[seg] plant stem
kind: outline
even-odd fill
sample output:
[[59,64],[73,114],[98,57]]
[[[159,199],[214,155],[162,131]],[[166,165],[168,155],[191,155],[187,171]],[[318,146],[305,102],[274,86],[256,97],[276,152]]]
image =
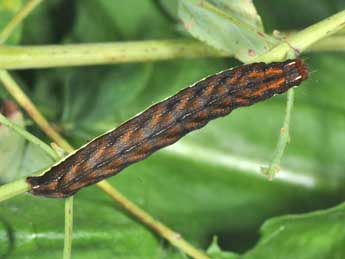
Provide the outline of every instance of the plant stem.
[[[286,42],[281,43],[270,51],[251,61],[258,61],[269,62],[279,60],[281,60],[299,55],[300,53],[319,40],[337,32],[345,27],[345,11],[342,11],[317,23],[293,35],[286,40]],[[294,96],[292,88],[288,93],[287,103],[284,121],[274,154],[274,156],[269,166],[261,168],[261,172],[271,180],[272,180],[280,168],[280,162],[286,147],[290,140],[289,129]]]
[[22,193],[29,191],[31,187],[25,180],[26,179],[22,179],[3,185],[0,188],[0,202],[11,198],[16,196]]
[[[207,46],[203,43],[195,40],[184,39],[182,40],[145,41],[132,42],[110,43],[61,45],[31,46],[20,47],[8,46],[2,46],[0,49],[0,59],[1,57],[0,69],[20,69],[43,68],[65,66],[63,67],[102,64],[107,64],[154,61],[181,58],[215,57],[229,57],[227,53],[219,51]],[[316,42],[304,51],[310,52],[329,51],[345,51],[345,36],[336,35]],[[285,45],[283,51],[291,51],[291,46]]]
[[287,102],[285,115],[283,125],[281,129],[280,130],[280,136],[277,143],[276,149],[274,153],[274,157],[268,167],[263,167],[261,168],[261,172],[268,177],[269,180],[273,180],[274,176],[279,172],[280,168],[280,162],[283,155],[286,147],[287,145],[290,141],[290,127],[291,115],[293,107],[294,99],[294,90],[290,89],[288,92]]
[[64,244],[63,259],[69,259],[73,257],[71,257],[72,245],[72,240],[73,220],[73,196],[68,198],[65,201],[65,233]]
[[345,51],[345,36],[343,35],[334,35],[330,37],[328,37],[313,44],[305,51],[311,52],[330,51],[336,51],[340,52],[341,51]]
[[25,18],[30,14],[32,10],[42,2],[42,0],[28,0],[27,2],[11,20],[0,33],[0,43],[4,43],[9,37],[13,31],[23,20]]
[[[310,26],[303,30],[287,38],[287,40],[273,48],[272,50],[250,61],[253,62],[258,61],[269,62],[275,60],[284,60],[291,53],[294,55],[301,53],[309,47],[314,44],[320,40],[329,36],[335,33],[344,28],[345,24],[345,10],[333,15],[315,24]],[[339,36],[337,36],[337,40],[339,41]]]
[[144,224],[166,239],[172,244],[179,249],[193,258],[204,259],[210,258],[207,255],[192,246],[182,238],[180,234],[173,231],[155,219],[143,210],[130,201],[120,193],[116,190],[107,182],[102,181],[98,183],[108,195],[109,194],[113,199],[117,200],[122,207],[127,211],[130,211],[132,216],[133,215],[137,218]]
[[68,152],[73,152],[73,147],[66,141],[52,128],[48,122],[44,117],[37,109],[31,101],[27,96],[20,88],[7,71],[1,70],[0,73],[0,80],[3,84],[6,89],[20,105],[29,115],[40,127],[46,134],[62,148]]
[[4,125],[9,128],[13,129],[16,133],[20,135],[32,143],[36,145],[37,145],[55,160],[57,159],[57,157],[56,153],[51,147],[41,140],[35,136],[28,132],[24,129],[8,120],[5,116],[0,113],[0,123]]
[[17,47],[11,46],[3,46],[0,50],[0,59],[1,57],[0,69],[15,69],[72,66],[119,63],[138,62],[143,62],[168,59],[183,58],[209,57],[216,56],[226,56],[226,52],[220,52],[208,46],[194,40],[170,40],[152,41],[130,42],[85,44],[38,46]]

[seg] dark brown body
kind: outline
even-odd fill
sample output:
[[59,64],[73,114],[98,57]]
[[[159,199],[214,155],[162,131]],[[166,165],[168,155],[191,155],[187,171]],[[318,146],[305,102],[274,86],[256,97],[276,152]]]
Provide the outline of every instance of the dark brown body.
[[154,152],[175,142],[188,133],[204,126],[211,120],[228,114],[237,107],[248,106],[286,91],[290,88],[299,84],[308,77],[308,69],[301,59],[266,64],[262,63],[254,63],[227,70],[208,77],[181,91],[169,98],[152,106],[140,114],[126,122],[117,128],[95,139],[64,160],[47,171],[44,175],[37,177],[28,177],[27,181],[32,185],[31,193],[49,197],[67,197],[72,195],[82,188],[114,175],[131,164],[144,159]]

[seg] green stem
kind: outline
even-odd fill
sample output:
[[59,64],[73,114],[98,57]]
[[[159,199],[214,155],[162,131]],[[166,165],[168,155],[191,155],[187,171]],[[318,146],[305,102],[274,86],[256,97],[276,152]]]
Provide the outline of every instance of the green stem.
[[6,184],[0,187],[0,202],[11,198],[25,192],[29,191],[31,188],[31,186],[24,180],[26,179],[21,179],[7,184]]
[[8,72],[4,70],[0,70],[0,80],[3,84],[6,89],[14,98],[20,105],[41,128],[46,134],[62,148],[68,152],[73,152],[73,147],[57,133],[54,129],[45,118],[38,110],[28,97],[20,88],[18,84],[16,83]]
[[[257,61],[270,62],[276,60],[281,60],[293,57],[297,55],[319,40],[337,32],[345,27],[345,11],[342,11],[317,23],[291,36],[284,42],[275,47],[275,48],[252,61]],[[272,180],[280,168],[280,163],[286,147],[290,140],[289,130],[294,97],[292,88],[288,93],[287,103],[285,117],[274,155],[269,167],[265,167],[261,168],[262,173]]]
[[251,62],[260,61],[266,62],[270,62],[274,60],[283,60],[292,53],[292,55],[297,55],[305,50],[314,44],[322,39],[327,37],[335,33],[344,28],[345,24],[345,10],[344,10],[317,23],[308,27],[305,29],[289,37],[288,37],[286,41],[278,45],[268,52],[255,59],[251,60]]
[[144,224],[157,233],[161,236],[168,240],[171,244],[178,248],[185,253],[193,258],[200,259],[210,259],[205,253],[197,249],[183,239],[179,233],[175,232],[167,227],[157,220],[152,217],[152,216],[130,201],[120,193],[116,190],[108,183],[104,181],[99,182],[105,192],[110,195],[113,199],[117,200],[122,207],[132,215],[133,215],[138,219]]
[[343,35],[334,35],[330,37],[328,37],[326,38],[317,42],[310,46],[307,50],[309,52],[331,51],[333,51],[341,52],[345,51],[345,36]]
[[72,246],[72,239],[73,221],[73,196],[68,198],[65,201],[65,233],[64,244],[63,259],[69,259],[71,258]]
[[[214,57],[227,57],[227,53],[213,49],[198,41],[185,39],[185,40],[146,41],[139,42],[84,44],[45,46],[28,46],[24,47],[2,46],[0,49],[0,59],[1,57],[0,69],[21,69],[42,68],[64,66],[77,66],[99,64],[106,64],[138,62],[154,61],[181,58]],[[345,36],[334,36],[318,41],[305,50],[308,52],[333,51],[345,51]],[[291,47],[284,46],[284,49],[290,51]]]
[[6,26],[0,33],[0,43],[4,43],[9,37],[13,31],[31,12],[34,8],[42,2],[42,0],[28,0],[26,4],[21,8]]
[[[14,130],[18,134],[20,135],[30,142],[38,146],[56,161],[60,158],[55,151],[51,147],[35,136],[13,123],[0,113],[0,123]],[[30,190],[30,185],[26,183],[25,179],[20,179],[20,180],[7,184],[0,186],[0,201],[6,200],[22,193],[26,192]]]
[[4,46],[0,48],[0,69],[17,69],[71,66],[119,63],[138,62],[142,62],[180,58],[190,58],[220,56],[226,56],[225,52],[220,52],[197,41],[193,40],[170,40],[131,42],[84,44],[61,45],[17,47],[15,46]]
[[294,99],[294,90],[291,88],[288,92],[287,102],[285,115],[283,125],[280,131],[280,136],[277,143],[276,149],[274,153],[274,157],[271,162],[269,166],[261,168],[261,172],[268,177],[269,180],[272,180],[277,173],[279,172],[280,168],[280,162],[283,155],[286,147],[287,145],[290,141],[290,127],[291,115],[293,107]]
[[[30,142],[37,145],[55,160],[59,159],[56,152],[48,145],[38,138],[17,125],[13,123],[0,113],[0,123],[14,130],[18,134]],[[7,184],[0,186],[0,201],[6,200],[22,193],[26,192],[30,190],[30,185],[26,183],[25,179],[20,179],[20,180]]]
[[[218,51],[199,42],[194,40],[167,40],[163,41],[149,41],[117,43],[80,44],[57,46],[31,46],[24,47],[2,46],[0,49],[0,56],[1,60],[0,69],[17,69],[38,68],[85,65],[137,62],[182,58],[209,57],[223,57],[228,55],[224,52]],[[328,39],[323,42],[317,43],[320,39],[327,37],[341,29],[344,25],[345,19],[345,11],[342,11],[289,37],[286,42],[277,46],[265,54],[255,59],[255,61],[264,61],[269,62],[273,60],[282,60],[286,58],[286,54],[294,50],[301,52],[313,45],[310,49],[311,51],[330,50],[345,50],[345,36],[338,36]]]
[[55,160],[57,159],[57,157],[56,153],[51,147],[41,140],[35,136],[28,132],[26,130],[15,124],[9,120],[3,115],[0,112],[0,123],[11,129],[12,129],[18,134],[25,138],[27,140],[36,145],[37,145]]

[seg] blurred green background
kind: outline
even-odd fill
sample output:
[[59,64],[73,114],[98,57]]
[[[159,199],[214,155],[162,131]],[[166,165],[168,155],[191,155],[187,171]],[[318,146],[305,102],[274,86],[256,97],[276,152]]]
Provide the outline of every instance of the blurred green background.
[[[211,250],[213,258],[345,258],[345,206],[340,204],[344,199],[345,167],[345,89],[344,85],[345,55],[341,53],[314,53],[303,55],[311,70],[310,79],[302,84],[295,92],[296,99],[291,122],[291,141],[283,158],[281,178],[271,181],[248,169],[267,165],[272,157],[284,116],[286,94],[247,108],[235,110],[227,117],[212,122],[204,128],[187,136],[176,144],[127,169],[109,181],[128,197],[165,224],[171,227],[199,248],[208,249],[214,236],[217,236],[220,249],[234,253],[222,252],[213,246]],[[231,58],[201,58],[172,60],[160,62],[17,71],[11,73],[42,112],[75,147],[120,124],[152,104],[172,94],[205,76],[241,63]],[[191,37],[178,22],[176,1],[120,0],[50,0],[44,2],[28,17],[8,43],[24,45],[80,43],[186,38]],[[95,186],[81,190],[75,197],[73,245],[73,258],[185,258],[185,256],[123,211]],[[64,234],[64,200],[40,198],[25,194],[0,204],[0,258],[61,258]],[[343,0],[300,0],[284,1],[263,0],[254,2],[268,34],[275,29],[286,31],[302,29],[343,9],[345,5]],[[5,138],[9,132],[1,125],[0,130],[0,180],[4,182],[32,172],[49,164],[49,160],[44,153],[17,137]],[[24,1],[13,1],[9,8],[7,0],[0,0],[0,26],[4,26]],[[31,132],[50,142],[26,115],[23,121]],[[0,93],[1,98],[10,98],[2,87]],[[303,213],[299,217],[286,215]]]

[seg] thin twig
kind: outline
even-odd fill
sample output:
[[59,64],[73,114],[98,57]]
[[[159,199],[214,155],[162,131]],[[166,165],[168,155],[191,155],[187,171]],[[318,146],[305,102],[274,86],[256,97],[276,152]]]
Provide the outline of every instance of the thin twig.
[[[48,145],[41,140],[24,129],[18,126],[9,120],[4,116],[0,112],[0,123],[7,127],[11,128],[13,130],[28,141],[38,146],[49,155],[52,159],[56,161],[60,158],[56,152]],[[0,201],[5,201],[3,200],[9,199],[24,192],[29,191],[31,187],[24,179],[20,179],[20,180],[7,184],[0,186]]]
[[16,181],[0,186],[0,202],[9,199],[18,195],[26,192],[30,190],[31,188],[31,186],[24,180],[26,179],[21,179]]
[[40,4],[43,0],[28,0],[26,4],[22,7],[10,21],[0,33],[0,43],[4,43],[9,37],[15,28],[31,13],[34,8]]
[[2,114],[0,112],[0,123],[13,130],[26,139],[32,143],[36,145],[37,145],[55,160],[57,158],[56,154],[52,148],[44,142],[21,127],[15,124],[9,120]]
[[109,194],[114,200],[120,201],[119,204],[127,211],[129,211],[144,224],[166,239],[173,245],[188,255],[194,258],[201,259],[209,259],[209,257],[204,253],[191,245],[182,238],[180,234],[175,232],[164,225],[160,222],[155,219],[150,215],[130,201],[119,192],[112,187],[108,182],[102,181],[98,183],[108,195]]
[[282,128],[280,130],[280,134],[274,154],[273,158],[269,166],[267,167],[263,167],[261,168],[261,172],[268,177],[269,180],[273,180],[274,176],[279,172],[280,168],[280,163],[281,159],[283,156],[285,149],[287,145],[290,141],[290,127],[291,115],[293,107],[294,99],[294,90],[290,89],[288,92],[286,108],[284,120]]
[[[252,61],[259,61],[268,62],[276,60],[282,60],[300,53],[308,48],[316,42],[341,30],[345,25],[345,11],[342,11],[325,19],[287,38],[285,42],[277,46],[270,51],[255,59]],[[280,168],[280,162],[286,147],[290,140],[289,129],[290,126],[291,114],[293,106],[294,94],[292,89],[288,91],[288,95],[285,115],[283,125],[277,144],[274,156],[268,168],[263,167],[261,171],[265,175],[266,175],[271,181]]]
[[39,126],[46,134],[62,148],[68,152],[73,152],[73,147],[65,140],[61,137],[38,110],[24,92],[20,89],[19,85],[15,82],[11,76],[7,71],[1,70],[0,73],[0,80],[5,88],[13,97],[18,103],[29,115]]
[[72,240],[73,220],[73,196],[68,198],[67,198],[65,202],[65,233],[64,244],[63,259],[71,259],[72,257]]

